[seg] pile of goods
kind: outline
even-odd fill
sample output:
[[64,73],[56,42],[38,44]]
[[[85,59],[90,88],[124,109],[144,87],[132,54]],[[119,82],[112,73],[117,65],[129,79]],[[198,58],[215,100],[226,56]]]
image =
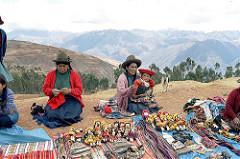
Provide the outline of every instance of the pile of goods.
[[130,123],[119,122],[117,121],[112,124],[103,124],[99,121],[96,121],[93,128],[88,128],[82,139],[85,144],[92,146],[101,145],[101,143],[110,142],[115,142],[124,138],[125,139],[129,140],[127,141],[132,141],[137,138],[137,133],[134,127],[132,127]]
[[[222,146],[227,148],[231,150],[235,155],[240,156],[240,150],[233,146],[234,142],[232,143],[228,142],[224,137],[239,142],[240,140],[240,139],[239,135],[234,133],[230,133],[230,129],[228,125],[222,119],[221,112],[224,108],[225,101],[221,98],[220,97],[216,97],[216,98],[201,101],[201,100],[194,98],[190,100],[184,105],[184,109],[188,114],[186,118],[187,118],[188,124],[192,131],[199,135],[201,138],[200,142],[207,148],[212,150],[219,146]],[[217,154],[217,156],[226,156],[221,154],[222,155]]]
[[120,122],[117,121],[112,124],[103,124],[99,121],[95,121],[94,126],[85,130],[81,129],[75,129],[73,128],[69,131],[71,132],[59,134],[54,137],[56,146],[58,153],[58,158],[99,158],[109,158],[109,156],[114,156],[114,158],[124,158],[128,159],[135,158],[142,158],[145,152],[142,144],[137,138],[137,132],[135,128],[130,123]]
[[157,113],[150,114],[148,110],[144,110],[142,114],[143,118],[144,119],[145,119],[147,123],[149,123],[155,128],[160,131],[166,131],[181,130],[185,130],[187,129],[185,120],[180,117],[179,114],[175,113],[176,114],[170,114],[167,112],[162,112],[160,111]]

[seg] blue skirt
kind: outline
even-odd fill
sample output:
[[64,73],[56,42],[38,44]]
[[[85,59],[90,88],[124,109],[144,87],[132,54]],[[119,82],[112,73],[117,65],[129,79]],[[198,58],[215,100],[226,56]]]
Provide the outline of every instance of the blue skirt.
[[65,103],[63,104],[58,108],[53,110],[50,106],[46,105],[45,108],[45,112],[44,116],[36,115],[35,114],[34,119],[36,119],[39,124],[43,123],[46,126],[50,128],[54,128],[64,126],[69,126],[80,121],[81,119],[80,115],[82,112],[82,107],[78,100],[73,97],[68,97],[66,98],[65,99]]
[[145,105],[142,103],[129,102],[128,105],[128,110],[126,111],[133,113],[138,114],[136,115],[141,115],[143,110],[149,110],[151,114],[152,113],[156,112],[160,109],[158,108],[160,107],[150,108],[146,105]]
[[7,115],[0,115],[0,128],[11,128],[14,124],[11,120],[9,116]]

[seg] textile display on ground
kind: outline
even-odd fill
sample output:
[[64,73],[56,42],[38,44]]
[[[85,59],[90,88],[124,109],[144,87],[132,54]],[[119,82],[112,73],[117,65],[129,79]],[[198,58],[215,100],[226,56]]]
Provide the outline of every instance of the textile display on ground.
[[[176,115],[171,115],[165,112],[164,113],[160,112],[157,114],[150,114],[143,112],[142,116],[137,116],[133,118],[133,122],[137,123],[142,120],[156,130],[158,130],[160,135],[177,151],[179,159],[191,158],[195,159],[206,158],[210,159],[217,158],[227,159],[229,158],[238,159],[240,154],[240,149],[239,138],[238,134],[232,135],[234,134],[221,128],[225,128],[228,126],[221,120],[221,112],[224,108],[224,101],[219,98],[214,98],[215,100],[210,99],[203,101],[195,98],[190,100],[185,104],[184,108],[191,108],[187,110],[189,110],[195,107],[198,108],[199,106],[202,108],[205,115],[196,115],[196,111],[188,111],[186,118],[186,128],[181,127],[173,124],[178,121],[170,122],[168,120],[172,121]],[[201,121],[205,121],[202,123],[202,127],[192,127],[190,122],[194,121],[200,122]]]
[[56,152],[54,148],[54,143],[51,139],[51,141],[40,142],[28,143],[22,143],[10,145],[0,145],[0,158],[5,159],[5,158],[10,159],[56,159]]
[[119,111],[118,110],[117,105],[117,101],[113,98],[112,98],[108,100],[100,100],[98,104],[94,108],[95,111],[100,113],[101,116],[108,119],[117,119],[128,118],[134,115],[135,114],[129,113],[130,114],[126,113],[122,113]]
[[115,159],[125,158],[127,159],[154,158],[154,155],[150,148],[137,138],[137,133],[134,128],[131,123],[127,123],[115,121],[113,124],[103,124],[99,121],[96,121],[93,127],[87,129],[83,131],[82,129],[72,129],[67,133],[62,133],[58,134],[53,137],[55,142],[58,158],[88,158],[99,159],[110,158]]

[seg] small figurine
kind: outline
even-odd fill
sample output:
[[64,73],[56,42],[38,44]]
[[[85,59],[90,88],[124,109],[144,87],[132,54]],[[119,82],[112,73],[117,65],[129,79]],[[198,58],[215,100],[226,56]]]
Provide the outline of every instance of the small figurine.
[[124,138],[128,138],[128,136],[131,130],[131,124],[129,123],[125,123],[125,130],[123,136]]
[[96,146],[96,142],[95,137],[90,127],[87,131],[87,132],[84,136],[84,143],[91,146]]
[[94,130],[93,131],[94,135],[100,135],[101,133],[101,127],[102,125],[100,121],[96,121],[94,124],[94,129],[93,127]]
[[122,137],[125,131],[125,123],[124,122],[120,122],[120,126],[119,127],[121,134]]
[[110,139],[109,128],[106,124],[104,127],[103,125],[102,139],[102,140],[104,143],[109,141]]
[[151,115],[150,114],[149,110],[146,109],[142,111],[142,117],[144,120],[149,119],[147,118]]
[[156,128],[159,130],[164,131],[167,125],[167,121],[162,121],[161,119],[157,119],[159,120],[156,120]]
[[74,128],[71,128],[69,133],[68,133],[71,141],[74,143],[76,141],[75,132]]
[[119,126],[119,122],[115,121],[117,122],[113,122],[115,123],[111,126],[111,130],[110,133],[111,131],[110,138],[110,142],[114,142],[117,141],[117,135],[116,137],[118,130]]
[[79,142],[83,142],[84,133],[83,129],[79,128],[81,129],[77,129],[75,130],[76,132],[75,131],[76,135],[75,134],[76,137],[76,141]]
[[103,136],[97,135],[95,137],[95,142],[97,146],[101,145],[102,137]]
[[135,141],[138,135],[135,127],[133,127],[129,133],[128,136],[130,142],[131,140],[131,143],[134,139]]

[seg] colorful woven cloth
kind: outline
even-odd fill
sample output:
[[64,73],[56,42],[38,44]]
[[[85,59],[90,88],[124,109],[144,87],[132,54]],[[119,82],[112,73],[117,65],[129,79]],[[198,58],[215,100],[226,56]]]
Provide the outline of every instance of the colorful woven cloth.
[[0,152],[0,158],[14,159],[52,159],[56,159],[57,157],[56,152],[54,148],[54,144],[53,141],[48,141],[44,142],[26,143],[21,144],[7,145],[0,145],[0,149],[2,153],[2,155]]

